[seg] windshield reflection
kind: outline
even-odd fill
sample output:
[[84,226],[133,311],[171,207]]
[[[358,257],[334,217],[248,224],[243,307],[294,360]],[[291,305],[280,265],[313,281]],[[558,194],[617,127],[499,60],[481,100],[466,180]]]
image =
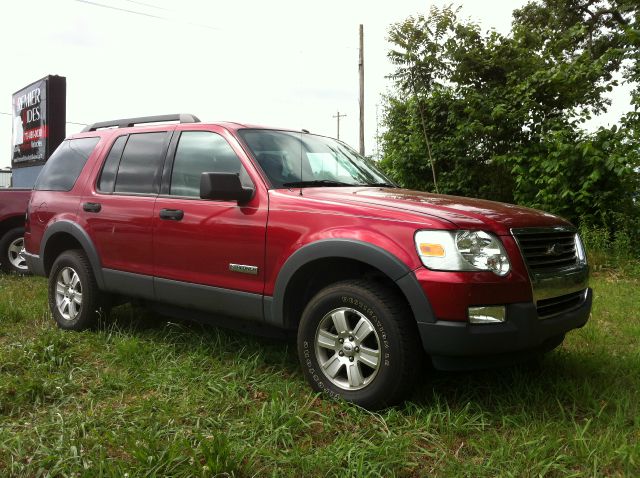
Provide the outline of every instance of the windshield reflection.
[[372,186],[381,185],[397,187],[392,181],[377,169],[371,161],[361,156],[344,143],[330,138],[305,133],[260,129],[245,129],[238,132],[247,145],[258,163],[268,177],[274,188],[307,187]]

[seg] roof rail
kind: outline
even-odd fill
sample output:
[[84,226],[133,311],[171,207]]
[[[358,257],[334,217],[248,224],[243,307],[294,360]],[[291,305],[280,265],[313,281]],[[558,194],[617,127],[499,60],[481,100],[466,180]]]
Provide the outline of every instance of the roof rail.
[[97,131],[95,130],[102,128],[116,127],[121,128],[132,127],[137,124],[163,122],[178,121],[181,123],[197,123],[201,121],[194,115],[190,114],[170,114],[166,115],[162,115],[143,117],[119,119],[115,120],[94,123],[85,127],[82,131],[83,132]]

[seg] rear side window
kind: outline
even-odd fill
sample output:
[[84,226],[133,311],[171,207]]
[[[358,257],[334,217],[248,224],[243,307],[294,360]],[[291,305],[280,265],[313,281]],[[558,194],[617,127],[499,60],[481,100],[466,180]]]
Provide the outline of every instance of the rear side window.
[[157,194],[159,190],[161,171],[166,152],[167,132],[155,132],[151,133],[145,133],[131,134],[124,148],[117,174],[114,192],[120,193]]
[[113,192],[117,172],[120,161],[127,138],[127,136],[121,136],[116,139],[105,161],[100,178],[98,186],[98,190],[102,192],[106,192],[110,193]]
[[39,175],[35,185],[35,190],[62,191],[71,191],[89,157],[95,148],[99,141],[100,137],[90,137],[63,141],[46,163]]

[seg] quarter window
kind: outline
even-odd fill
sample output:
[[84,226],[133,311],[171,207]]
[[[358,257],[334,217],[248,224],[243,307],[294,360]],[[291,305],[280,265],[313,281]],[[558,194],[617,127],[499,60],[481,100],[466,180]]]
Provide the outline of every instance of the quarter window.
[[98,186],[98,191],[110,193],[113,192],[117,172],[127,136],[121,136],[116,139],[105,161],[100,178]]
[[99,137],[89,137],[63,141],[46,163],[39,175],[35,185],[35,190],[64,191],[71,191],[89,157],[92,153],[99,141]]
[[216,133],[204,131],[191,131],[182,133],[176,150],[171,179],[170,194],[179,196],[200,197],[200,177],[203,172],[224,172],[239,173],[242,184],[248,186],[252,184],[239,159],[227,141]]

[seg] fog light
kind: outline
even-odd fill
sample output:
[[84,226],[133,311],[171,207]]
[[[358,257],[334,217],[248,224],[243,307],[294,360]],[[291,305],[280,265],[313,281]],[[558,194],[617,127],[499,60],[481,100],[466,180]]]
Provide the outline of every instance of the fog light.
[[475,307],[469,307],[468,312],[470,323],[478,324],[497,323],[504,322],[506,315],[505,306],[477,306]]

